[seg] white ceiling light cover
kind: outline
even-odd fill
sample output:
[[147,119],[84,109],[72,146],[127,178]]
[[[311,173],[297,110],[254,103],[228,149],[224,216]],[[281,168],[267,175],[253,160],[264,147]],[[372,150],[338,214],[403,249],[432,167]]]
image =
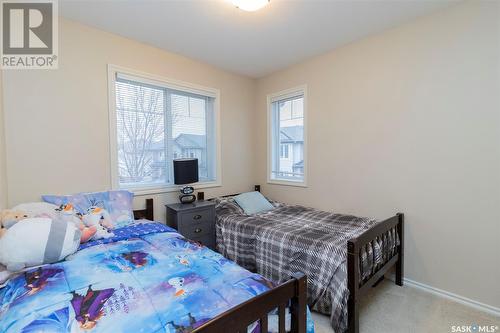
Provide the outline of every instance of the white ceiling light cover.
[[256,11],[262,8],[267,5],[270,1],[268,0],[232,0],[233,5],[234,5],[238,8],[247,11]]

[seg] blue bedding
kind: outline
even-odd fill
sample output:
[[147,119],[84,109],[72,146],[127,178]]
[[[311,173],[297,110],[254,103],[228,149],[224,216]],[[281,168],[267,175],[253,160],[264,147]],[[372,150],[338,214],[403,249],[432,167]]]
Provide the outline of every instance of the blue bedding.
[[[223,312],[271,288],[273,284],[259,275],[248,271],[207,248],[184,238],[172,229],[158,223],[138,223],[114,231],[115,237],[82,245],[79,251],[62,262],[35,268],[9,281],[0,291],[0,332],[144,332],[189,332]],[[314,327],[308,311],[308,333],[314,333]],[[271,323],[269,331],[278,331]],[[249,331],[257,331],[258,327],[254,325]]]

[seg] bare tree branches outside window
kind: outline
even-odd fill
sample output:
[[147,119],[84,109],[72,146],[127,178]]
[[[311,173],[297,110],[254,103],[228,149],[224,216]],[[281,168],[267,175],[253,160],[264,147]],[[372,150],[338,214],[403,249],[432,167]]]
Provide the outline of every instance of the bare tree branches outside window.
[[163,151],[165,150],[163,137],[165,132],[164,115],[164,91],[148,87],[117,82],[116,96],[118,130],[118,140],[119,174],[122,182],[131,183],[166,181],[162,179],[166,174],[161,175],[159,180],[152,176],[152,164],[154,157],[151,152],[157,148]]
[[194,157],[199,159],[199,172],[201,181],[210,181],[215,180],[215,149],[213,118],[213,97],[208,97],[138,82],[127,79],[116,79],[115,84],[116,99],[117,145],[118,169],[120,186],[150,186],[171,184],[171,159],[186,157]]

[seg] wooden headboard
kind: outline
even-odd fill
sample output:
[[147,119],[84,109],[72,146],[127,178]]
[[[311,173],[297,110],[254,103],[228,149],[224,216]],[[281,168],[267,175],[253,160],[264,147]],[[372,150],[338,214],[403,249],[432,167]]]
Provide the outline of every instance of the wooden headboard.
[[152,221],[154,220],[154,216],[153,199],[149,198],[145,200],[146,204],[146,208],[141,210],[134,210],[134,217],[136,220],[141,219],[146,219]]
[[[146,208],[144,209],[138,210],[134,210],[134,217],[136,220],[141,219],[146,219],[152,221],[154,221],[154,212],[153,199],[149,198],[145,200],[146,204]],[[261,188],[260,189],[260,185],[254,185],[254,191],[256,191],[260,192]],[[225,197],[234,196],[239,194],[240,193],[236,194],[226,195],[222,197]]]
[[[259,185],[254,185],[254,191],[260,192],[261,188],[261,186]],[[242,193],[234,193],[236,194],[232,194],[220,196],[221,197],[228,197],[235,196],[240,194]],[[212,198],[208,200],[213,200],[213,198]]]

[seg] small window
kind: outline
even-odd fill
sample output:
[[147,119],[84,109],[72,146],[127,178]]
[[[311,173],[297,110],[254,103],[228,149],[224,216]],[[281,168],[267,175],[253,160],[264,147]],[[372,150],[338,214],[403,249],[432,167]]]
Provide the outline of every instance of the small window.
[[216,95],[209,92],[197,91],[191,88],[186,89],[160,81],[113,71],[111,81],[115,101],[111,105],[112,132],[116,135],[112,140],[116,142],[112,150],[114,165],[113,187],[142,190],[172,186],[174,182],[172,159],[183,157],[198,157],[200,182],[208,183],[217,181],[217,163],[215,117],[215,103]]
[[269,104],[269,124],[270,134],[269,149],[270,153],[269,170],[269,182],[298,184],[299,185],[305,185],[305,109],[304,105],[305,97],[305,88],[294,90],[268,96]]
[[280,147],[280,158],[287,159],[288,159],[289,153],[289,145],[287,144],[281,144]]

